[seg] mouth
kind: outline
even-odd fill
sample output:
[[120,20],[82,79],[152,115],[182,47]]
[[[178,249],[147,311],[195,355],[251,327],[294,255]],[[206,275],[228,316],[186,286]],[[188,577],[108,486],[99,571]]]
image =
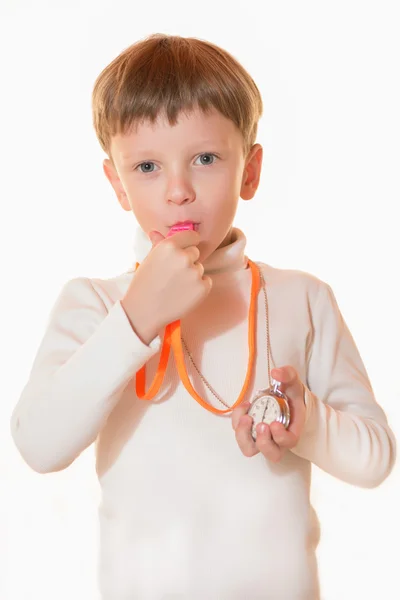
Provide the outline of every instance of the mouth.
[[189,227],[186,226],[190,225],[193,225],[193,229],[196,231],[198,231],[200,223],[196,223],[192,221],[185,221],[183,222],[177,222],[169,226],[169,230],[172,228],[180,228],[184,229]]

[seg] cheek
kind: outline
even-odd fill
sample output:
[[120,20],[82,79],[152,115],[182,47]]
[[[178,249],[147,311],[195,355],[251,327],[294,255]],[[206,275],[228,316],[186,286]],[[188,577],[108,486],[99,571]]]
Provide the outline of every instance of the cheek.
[[213,212],[217,212],[221,210],[228,210],[234,204],[240,193],[241,181],[241,177],[236,173],[232,173],[232,169],[220,169],[208,177],[199,178],[195,184],[194,187],[199,197],[203,199],[208,205],[208,209]]
[[208,203],[206,213],[207,223],[210,228],[209,233],[212,235],[220,236],[221,234],[225,235],[227,226],[233,222],[237,209],[238,199],[231,193],[226,193],[222,195],[218,194],[213,196],[210,203]]
[[136,191],[128,193],[131,207],[134,214],[141,227],[146,230],[154,225],[155,221],[159,215],[159,209],[156,202],[152,202],[152,197],[155,198],[154,194],[143,192],[138,192]]
[[240,179],[241,179],[242,171],[239,164],[232,160],[221,159],[221,162],[215,164],[209,167],[195,167],[199,170],[192,170],[193,183],[203,186],[219,184],[224,185],[225,188],[230,188],[235,187]]

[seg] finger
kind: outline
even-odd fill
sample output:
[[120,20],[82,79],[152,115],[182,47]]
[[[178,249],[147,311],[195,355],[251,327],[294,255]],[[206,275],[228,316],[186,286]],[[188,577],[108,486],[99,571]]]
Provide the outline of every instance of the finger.
[[191,246],[196,246],[200,243],[201,239],[200,235],[197,231],[193,230],[181,230],[183,231],[178,231],[168,238],[170,240],[177,246],[183,249],[187,248]]
[[298,438],[297,434],[293,431],[287,430],[280,422],[274,422],[270,424],[270,429],[273,441],[281,448],[290,449],[294,447],[297,444]]
[[250,406],[250,401],[245,401],[247,402],[243,402],[237,407],[233,410],[231,415],[232,427],[235,431],[239,423],[240,418],[247,413]]
[[200,251],[198,247],[196,246],[190,246],[184,250],[184,252],[187,257],[190,264],[192,264],[196,262],[200,256]]
[[271,431],[269,426],[265,423],[257,424],[256,430],[257,434],[257,438],[255,444],[258,449],[265,457],[273,462],[277,462],[283,457],[284,450],[279,447],[275,442],[272,437]]
[[291,366],[285,366],[280,368],[271,370],[272,377],[281,383],[280,389],[287,397],[290,408],[290,423],[287,432],[292,433],[294,437],[290,441],[287,437],[286,442],[290,444],[299,438],[304,423],[305,401],[305,388],[295,368]]
[[304,404],[304,386],[295,368],[291,366],[286,366],[279,368],[275,368],[271,370],[272,377],[277,381],[281,383],[280,390],[288,396],[289,400],[300,401]]
[[213,281],[211,277],[209,276],[203,276],[202,279],[203,284],[206,294],[209,294],[211,290],[213,285]]
[[296,385],[300,380],[297,372],[295,368],[289,365],[278,368],[271,369],[271,376],[278,381],[286,388],[290,386]]
[[202,278],[204,273],[204,267],[202,263],[194,263],[193,267],[194,266],[197,269],[199,278]]
[[245,457],[251,457],[258,453],[259,451],[256,446],[252,437],[251,431],[253,420],[249,415],[243,415],[240,419],[237,426],[235,430],[235,436],[240,449]]
[[155,247],[157,244],[165,239],[164,237],[159,231],[155,230],[151,230],[148,234],[148,236],[151,242],[153,247]]

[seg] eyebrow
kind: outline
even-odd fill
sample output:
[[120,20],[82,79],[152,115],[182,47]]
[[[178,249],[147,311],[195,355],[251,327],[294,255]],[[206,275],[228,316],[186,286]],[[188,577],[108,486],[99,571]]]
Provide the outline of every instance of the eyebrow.
[[[130,161],[140,156],[151,156],[158,153],[156,149],[149,148],[138,149],[134,150],[130,153],[122,153],[120,158],[124,161]],[[202,146],[211,150],[215,147],[222,148],[227,148],[227,143],[223,140],[202,140],[192,145],[192,148]]]

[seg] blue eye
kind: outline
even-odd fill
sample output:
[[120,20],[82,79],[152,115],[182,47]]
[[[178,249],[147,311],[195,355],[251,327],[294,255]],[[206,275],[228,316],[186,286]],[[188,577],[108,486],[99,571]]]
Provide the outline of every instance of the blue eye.
[[143,170],[140,168],[143,166],[153,166],[154,168],[154,163],[149,161],[142,163],[136,167],[143,173],[151,173],[154,171],[149,169]]
[[[213,153],[204,153],[197,158],[199,158],[201,159],[205,157],[213,157],[214,159],[219,158]],[[206,163],[202,162],[203,167],[204,166],[208,166],[211,165],[216,161],[214,160],[211,162],[207,161]]]
[[[134,169],[139,171],[144,174],[149,173],[153,173],[155,170],[155,166],[154,162],[150,161],[146,161],[140,164]],[[207,158],[206,162],[201,161],[202,166],[211,166],[215,161],[219,157],[213,153],[202,153],[197,159],[202,159]]]

